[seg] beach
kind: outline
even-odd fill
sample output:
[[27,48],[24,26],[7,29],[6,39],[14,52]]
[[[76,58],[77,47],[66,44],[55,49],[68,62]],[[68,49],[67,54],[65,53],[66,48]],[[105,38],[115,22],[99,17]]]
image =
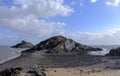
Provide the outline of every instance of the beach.
[[81,68],[77,67],[79,68],[58,68],[50,69],[50,68],[45,71],[47,72],[45,72],[47,76],[119,76],[120,74],[120,70],[111,70],[99,68]]
[[24,53],[20,56],[16,58],[6,62],[2,64],[0,64],[0,70],[4,70],[6,68],[10,68],[21,67],[25,69],[23,70],[30,70],[32,68],[67,68],[71,67],[75,68],[79,67],[84,68],[100,68],[115,69],[119,69],[120,67],[119,68],[120,64],[120,57],[118,56],[97,56],[85,55],[87,56],[83,55],[75,54],[76,55],[70,54],[72,55],[52,55],[40,53],[42,52],[40,51],[33,53]]
[[119,76],[120,74],[120,56],[100,56],[94,55],[96,56],[91,55],[87,55],[71,54],[47,54],[43,52],[45,51],[35,51],[37,52],[29,53],[27,52],[23,53],[18,57],[8,61],[1,64],[0,65],[0,71],[2,71],[6,69],[12,68],[16,68],[19,67],[24,69],[20,72],[20,76],[28,76],[30,75],[26,72],[33,70],[39,73],[41,73],[41,69],[45,69],[44,70],[43,72],[47,75],[45,76]]
[[33,68],[44,67],[42,68],[47,67],[47,68],[51,67],[72,67],[85,66],[89,66],[95,64],[101,63],[102,61],[100,60],[102,60],[100,56],[96,57],[98,56],[84,56],[84,55],[82,56],[78,54],[72,55],[74,54],[68,55],[53,55],[39,54],[42,52],[37,51],[39,52],[31,53],[25,53],[21,55],[21,56],[6,62],[2,64],[0,64],[0,70],[2,70],[6,68],[22,67],[23,68],[26,70],[28,70],[32,67]]

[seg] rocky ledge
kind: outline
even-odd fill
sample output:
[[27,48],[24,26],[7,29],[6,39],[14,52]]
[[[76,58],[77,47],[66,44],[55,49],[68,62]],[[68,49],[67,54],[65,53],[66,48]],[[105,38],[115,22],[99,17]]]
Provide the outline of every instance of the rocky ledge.
[[66,54],[71,53],[78,53],[76,54],[80,53],[80,54],[84,52],[91,51],[99,51],[103,49],[99,48],[94,48],[90,46],[84,45],[76,42],[71,39],[61,36],[56,36],[52,37],[46,40],[41,42],[35,46],[27,50],[23,51],[24,52],[33,52],[42,50],[46,50],[45,53],[57,54],[61,54],[68,53]]
[[23,41],[22,42],[15,45],[10,48],[29,48],[33,47],[33,44],[29,42]]
[[115,49],[111,49],[109,53],[108,52],[107,56],[120,56],[120,47],[119,47]]

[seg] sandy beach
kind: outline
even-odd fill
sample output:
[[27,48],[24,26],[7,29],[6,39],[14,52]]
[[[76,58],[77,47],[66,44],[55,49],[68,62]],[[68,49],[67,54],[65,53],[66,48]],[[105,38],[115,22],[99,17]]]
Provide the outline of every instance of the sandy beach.
[[[82,68],[79,67],[75,68],[43,68],[45,69],[44,74],[45,72],[46,76],[119,76],[120,74],[120,70],[114,70],[99,68]],[[31,75],[27,73],[22,72],[21,71],[20,76],[31,76]],[[40,68],[35,71],[39,72],[41,71],[41,68]]]
[[120,70],[113,70],[98,68],[58,68],[50,69],[51,68],[47,69],[46,74],[48,76],[119,76],[120,74]]

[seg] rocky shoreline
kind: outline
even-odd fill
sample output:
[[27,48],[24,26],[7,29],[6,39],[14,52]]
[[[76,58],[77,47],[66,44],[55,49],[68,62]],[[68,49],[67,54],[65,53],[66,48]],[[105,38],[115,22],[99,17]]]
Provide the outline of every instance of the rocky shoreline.
[[[94,68],[111,69],[120,69],[120,56],[109,56],[111,55],[103,56],[92,56],[87,54],[88,51],[99,51],[103,49],[99,48],[94,48],[90,46],[84,45],[76,42],[70,39],[60,36],[57,36],[53,37],[44,41],[43,41],[29,49],[22,52],[21,56],[20,56],[16,58],[6,62],[2,64],[0,64],[0,74],[4,74],[4,72],[12,73],[7,71],[11,71],[11,67],[13,71],[14,69],[16,74],[16,68],[22,68],[22,70],[23,72],[28,74],[32,72],[32,74],[36,74],[32,76],[45,76],[37,74],[42,72],[40,71],[37,72],[33,69],[46,68],[78,68],[76,67],[85,68]],[[17,69],[19,73],[21,72]],[[5,75],[0,75],[0,76],[4,76]],[[31,72],[29,72],[30,70]],[[6,69],[8,70],[5,70]]]
[[105,68],[107,67],[112,68],[116,67],[114,68],[118,67],[119,69],[118,65],[115,65],[120,63],[120,56],[95,56],[87,55],[71,54],[67,55],[69,54],[64,55],[66,54],[57,55],[45,54],[41,52],[37,51],[39,52],[31,53],[25,53],[20,56],[16,58],[6,62],[2,64],[0,64],[0,70],[3,70],[7,68],[7,69],[12,68],[21,67],[25,69],[23,70],[29,70],[32,66],[33,68],[40,67],[44,67],[48,68],[53,67],[101,67]]
[[14,59],[6,62],[2,64],[0,64],[0,70],[4,70],[5,68],[9,68],[7,69],[12,68],[21,67],[25,69],[25,70],[29,70],[32,66],[33,68],[38,66],[41,67],[49,67],[47,68],[52,67],[72,67],[85,66],[89,66],[94,64],[101,63],[101,58],[99,57],[93,56],[89,56],[85,55],[87,56],[82,55],[84,56],[77,54],[72,55],[74,54],[69,55],[71,54],[67,55],[55,55],[43,54],[35,55],[39,53],[39,52],[35,53],[25,53],[21,55],[21,56]]
[[[120,69],[120,56],[96,56],[82,55],[76,54],[78,55],[74,54],[76,55],[55,55],[43,54],[42,52],[40,56],[40,52],[35,53],[37,52],[33,53],[25,53],[23,54],[19,57],[12,60],[6,62],[2,64],[0,64],[0,71],[3,72],[6,70],[4,69],[10,70],[8,69],[15,68],[22,68],[22,72],[29,74],[26,72],[31,71],[35,71],[32,69],[38,69],[42,68],[40,69],[47,68],[45,69],[49,68],[53,68],[51,69],[56,68],[79,68],[77,67],[82,68],[89,68],[93,69],[95,68],[112,69],[110,70],[116,69]],[[41,71],[38,72],[41,73]]]

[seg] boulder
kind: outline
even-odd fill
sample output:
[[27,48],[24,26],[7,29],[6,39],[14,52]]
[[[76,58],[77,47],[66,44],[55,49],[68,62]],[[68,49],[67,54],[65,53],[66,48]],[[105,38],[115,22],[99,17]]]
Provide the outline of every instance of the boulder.
[[22,42],[15,45],[10,48],[29,48],[33,47],[33,44],[29,42],[23,41]]
[[61,36],[56,36],[52,37],[46,40],[41,42],[35,46],[25,51],[22,52],[31,52],[43,50],[48,50],[44,53],[58,54],[71,53],[78,53],[90,51],[99,51],[103,49],[99,48],[94,48],[90,46],[84,45],[74,41],[74,40]]
[[2,71],[0,71],[0,76],[17,76],[17,75],[21,73],[19,72],[23,70],[22,69],[21,67],[16,67],[18,68],[14,68],[6,69]]
[[6,69],[2,71],[0,71],[0,76],[45,76],[47,75],[43,72],[39,71],[40,72],[34,71],[32,70],[31,72],[31,70],[27,72],[23,71],[24,70],[20,67],[16,68],[14,68]]
[[111,49],[109,53],[108,52],[107,56],[120,56],[120,47],[119,47],[115,49]]

